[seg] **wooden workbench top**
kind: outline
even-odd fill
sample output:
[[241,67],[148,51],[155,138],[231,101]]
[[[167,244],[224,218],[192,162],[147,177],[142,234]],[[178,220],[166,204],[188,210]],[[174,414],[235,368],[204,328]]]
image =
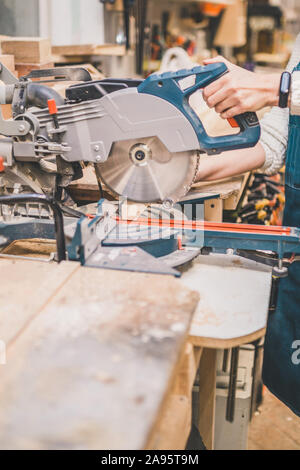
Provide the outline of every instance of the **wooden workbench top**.
[[0,327],[0,337],[7,345],[7,364],[0,366],[0,449],[141,449],[145,447],[179,362],[181,352],[187,336],[191,319],[198,301],[198,295],[182,285],[174,278],[167,276],[84,268],[75,263],[62,262],[59,266],[33,261],[14,261],[1,258]]

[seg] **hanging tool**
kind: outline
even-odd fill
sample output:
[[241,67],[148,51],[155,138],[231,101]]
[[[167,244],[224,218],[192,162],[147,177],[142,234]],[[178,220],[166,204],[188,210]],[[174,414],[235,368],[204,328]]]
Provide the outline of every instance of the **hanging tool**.
[[130,16],[132,12],[132,8],[135,0],[123,0],[123,10],[124,28],[126,40],[126,50],[129,50],[131,46],[130,41]]
[[135,9],[136,43],[136,73],[139,75],[143,75],[143,64],[144,54],[145,36],[145,32],[147,12],[147,0],[136,0],[135,5]]

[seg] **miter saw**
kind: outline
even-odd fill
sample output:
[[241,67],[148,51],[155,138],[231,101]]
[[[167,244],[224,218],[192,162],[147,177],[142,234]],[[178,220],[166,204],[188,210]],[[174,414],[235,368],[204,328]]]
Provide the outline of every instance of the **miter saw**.
[[[197,66],[189,70],[151,75],[145,80],[106,79],[92,82],[89,72],[80,68],[60,68],[34,71],[18,80],[1,64],[0,79],[5,83],[0,88],[0,104],[12,103],[13,120],[0,120],[0,154],[4,160],[5,173],[2,179],[2,193],[33,191],[53,196],[59,200],[70,182],[82,176],[81,162],[95,164],[101,180],[117,195],[139,202],[167,202],[171,205],[179,200],[187,193],[195,179],[199,165],[199,153],[215,154],[228,150],[254,146],[259,139],[260,128],[256,113],[246,113],[235,117],[233,125],[240,127],[240,132],[230,135],[215,137],[208,136],[201,121],[189,104],[189,97],[229,71],[224,63]],[[67,88],[65,100],[52,88],[44,84],[52,80],[75,80],[83,82]],[[189,78],[189,84],[186,88],[183,82]],[[38,83],[31,80],[40,79]]]
[[[13,120],[0,120],[0,180],[0,207],[13,206],[9,219],[5,213],[0,222],[1,245],[20,238],[57,238],[58,261],[68,258],[87,266],[153,272],[178,275],[177,267],[187,263],[205,249],[224,252],[229,248],[245,256],[251,255],[270,264],[278,264],[278,273],[284,272],[284,257],[286,253],[300,254],[300,234],[298,229],[238,225],[210,224],[187,217],[177,205],[189,190],[197,174],[201,153],[215,154],[228,150],[250,147],[256,144],[260,135],[260,126],[255,113],[246,113],[235,117],[231,124],[240,128],[239,132],[231,135],[212,137],[207,134],[201,121],[189,104],[189,97],[227,72],[225,63],[216,63],[204,67],[198,66],[191,69],[152,75],[145,80],[106,79],[94,82],[86,70],[79,68],[60,68],[36,71],[18,80],[2,65],[0,79],[5,83],[0,88],[0,104],[8,103],[12,104]],[[149,203],[164,203],[149,207],[134,220],[125,220],[116,204],[101,200],[92,216],[64,204],[64,193],[72,181],[81,177],[83,163],[93,163],[100,180],[116,195],[124,199]],[[80,82],[66,89],[66,99],[44,84],[54,80],[72,80]],[[276,254],[274,258],[253,252],[259,250],[269,250]],[[53,209],[54,220],[46,215],[40,207]]]

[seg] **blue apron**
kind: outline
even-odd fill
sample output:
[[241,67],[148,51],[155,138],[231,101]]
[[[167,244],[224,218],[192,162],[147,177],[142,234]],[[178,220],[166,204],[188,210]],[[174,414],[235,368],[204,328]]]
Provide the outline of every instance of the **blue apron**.
[[[288,277],[280,279],[277,305],[275,313],[269,315],[265,344],[263,371],[263,381],[270,391],[289,407],[300,417],[300,365],[299,361],[300,355],[295,348],[299,350],[300,334],[300,262],[294,262],[289,268]],[[286,163],[285,184],[286,201],[283,220],[283,226],[300,227],[300,116],[290,115],[289,126],[289,134]],[[293,70],[300,70],[300,64]]]

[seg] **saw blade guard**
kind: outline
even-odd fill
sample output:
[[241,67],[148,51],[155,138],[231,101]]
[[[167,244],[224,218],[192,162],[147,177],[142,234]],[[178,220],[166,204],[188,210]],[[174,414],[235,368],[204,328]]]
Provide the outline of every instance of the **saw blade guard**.
[[[176,72],[166,72],[162,74],[154,74],[150,76],[138,86],[138,92],[148,94],[162,98],[175,106],[187,118],[194,129],[199,142],[200,150],[210,154],[216,154],[225,151],[251,147],[257,144],[260,137],[260,126],[256,113],[252,112],[243,113],[229,120],[231,127],[240,127],[240,132],[229,135],[213,137],[207,134],[201,121],[189,103],[189,97],[196,91],[205,87],[228,72],[228,68],[223,62],[201,66],[197,66],[188,70],[180,70]],[[179,84],[180,80],[195,75],[195,84],[183,90],[182,90]]]

